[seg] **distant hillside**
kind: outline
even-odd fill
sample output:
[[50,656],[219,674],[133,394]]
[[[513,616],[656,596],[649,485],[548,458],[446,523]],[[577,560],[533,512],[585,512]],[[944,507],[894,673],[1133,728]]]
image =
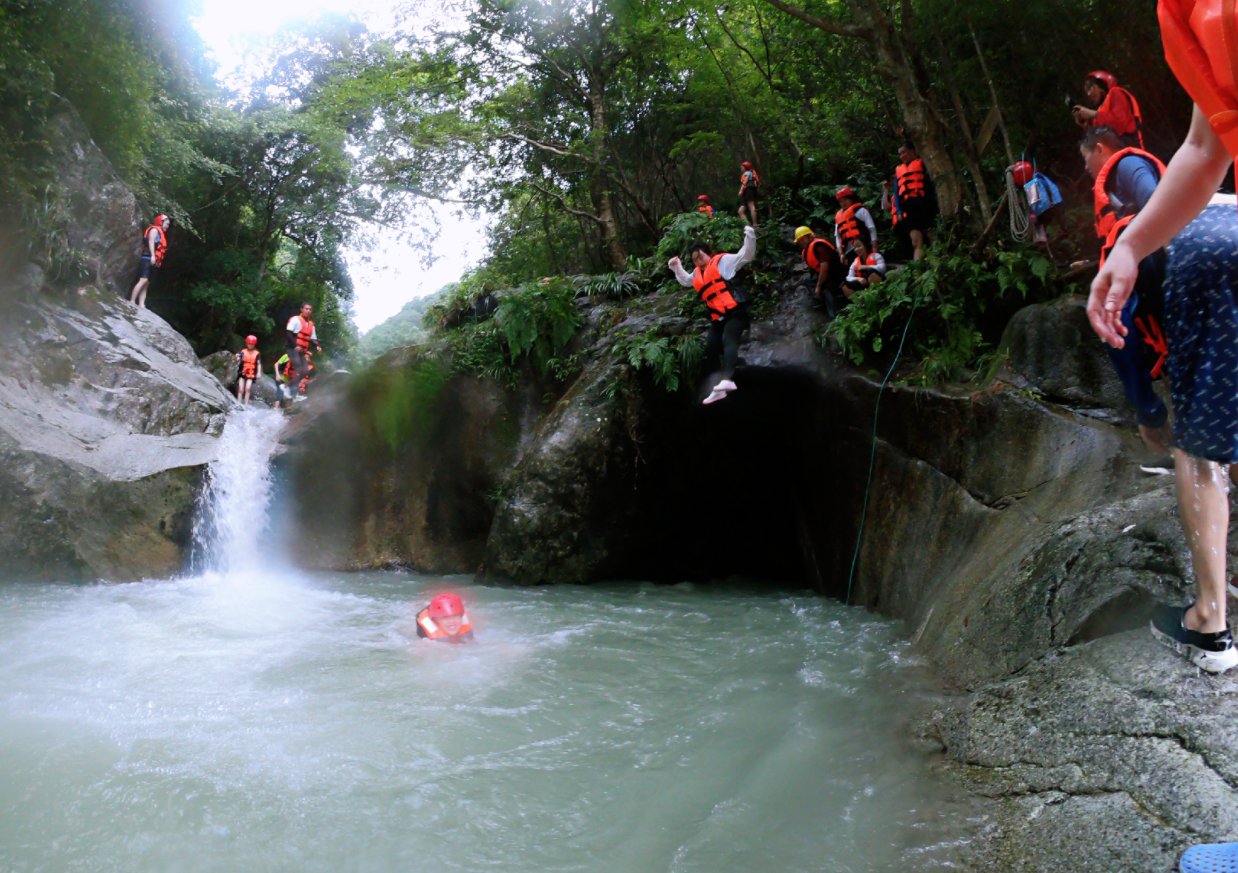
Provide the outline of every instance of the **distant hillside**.
[[418,343],[424,336],[425,332],[422,326],[422,319],[427,309],[436,298],[439,292],[414,299],[405,304],[400,312],[369,331],[362,337],[354,353],[354,357],[358,363],[368,363],[392,348]]

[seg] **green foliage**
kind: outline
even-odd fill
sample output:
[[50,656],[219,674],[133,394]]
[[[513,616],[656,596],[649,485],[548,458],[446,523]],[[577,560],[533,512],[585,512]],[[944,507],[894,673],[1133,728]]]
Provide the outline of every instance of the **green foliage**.
[[422,342],[428,336],[423,321],[427,311],[438,295],[429,295],[408,301],[398,313],[370,330],[361,339],[354,351],[354,360],[361,365],[367,364],[391,349],[409,346]]
[[[704,355],[704,339],[696,334],[673,335],[663,335],[655,328],[640,334],[621,332],[614,341],[613,352],[634,371],[648,370],[657,385],[670,392],[678,390],[681,385],[690,385],[695,378]],[[612,395],[621,383],[617,380],[608,387]]]
[[849,358],[859,366],[869,354],[893,354],[909,318],[913,318],[907,346],[922,363],[919,379],[928,385],[959,378],[962,369],[978,363],[982,353],[996,342],[1013,309],[1031,300],[1047,298],[1052,293],[1054,269],[1046,257],[1035,250],[991,251],[976,259],[965,251],[944,251],[935,247],[926,259],[890,273],[882,283],[857,293],[828,328],[827,335],[836,338]]
[[436,356],[424,356],[410,361],[377,366],[366,371],[359,379],[355,390],[369,408],[369,414],[363,419],[370,422],[377,442],[392,452],[411,443],[425,443],[432,431],[437,405],[450,372]]
[[655,251],[654,260],[664,265],[671,257],[678,257],[687,262],[689,246],[697,242],[706,242],[716,252],[736,252],[743,244],[743,232],[748,223],[738,216],[720,214],[711,220],[704,213],[693,211],[671,215],[663,220],[665,232]]
[[527,355],[537,370],[544,375],[548,370],[550,362],[574,335],[580,324],[581,317],[574,300],[574,289],[564,279],[537,284],[506,294],[501,298],[495,321],[507,344],[511,361]]

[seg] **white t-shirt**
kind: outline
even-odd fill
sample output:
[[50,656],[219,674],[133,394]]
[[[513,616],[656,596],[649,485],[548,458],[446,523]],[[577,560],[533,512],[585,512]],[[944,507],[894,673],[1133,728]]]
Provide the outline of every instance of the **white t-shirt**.
[[[868,230],[870,239],[870,249],[875,249],[877,246],[877,236],[875,224],[870,212],[865,206],[860,206],[855,213],[856,220],[864,224]],[[835,242],[837,250],[841,253],[845,251],[836,223],[835,228]]]
[[[302,328],[302,321],[299,315],[291,318],[287,325],[287,330],[295,335],[299,334]],[[311,334],[311,340],[317,343],[316,325]]]
[[[750,263],[755,256],[756,244],[755,228],[748,226],[744,228],[744,241],[739,252],[735,254],[723,254],[718,266],[719,274],[726,280],[732,279],[738,270]],[[693,287],[693,276],[680,264],[672,268],[677,279],[682,286]]]

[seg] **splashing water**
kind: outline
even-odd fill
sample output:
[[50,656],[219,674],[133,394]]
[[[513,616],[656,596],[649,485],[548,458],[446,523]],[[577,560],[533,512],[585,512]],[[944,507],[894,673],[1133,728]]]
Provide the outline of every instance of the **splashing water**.
[[279,447],[278,439],[287,421],[280,412],[249,408],[230,415],[220,439],[219,456],[209,467],[194,526],[192,568],[198,572],[212,570],[226,574],[252,565],[259,555],[261,538],[270,526],[270,509],[272,498],[271,460]]

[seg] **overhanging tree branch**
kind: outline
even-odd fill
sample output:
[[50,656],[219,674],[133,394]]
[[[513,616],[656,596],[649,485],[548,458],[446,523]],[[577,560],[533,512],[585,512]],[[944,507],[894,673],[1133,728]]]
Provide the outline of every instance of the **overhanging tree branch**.
[[764,0],[770,5],[814,27],[833,34],[872,41],[872,34],[867,28],[823,18],[813,15],[779,0]]
[[530,181],[528,184],[533,188],[545,195],[556,199],[567,213],[580,217],[588,219],[603,227],[604,223],[600,217],[588,212],[570,207],[563,196],[557,193],[547,189],[536,183]]

